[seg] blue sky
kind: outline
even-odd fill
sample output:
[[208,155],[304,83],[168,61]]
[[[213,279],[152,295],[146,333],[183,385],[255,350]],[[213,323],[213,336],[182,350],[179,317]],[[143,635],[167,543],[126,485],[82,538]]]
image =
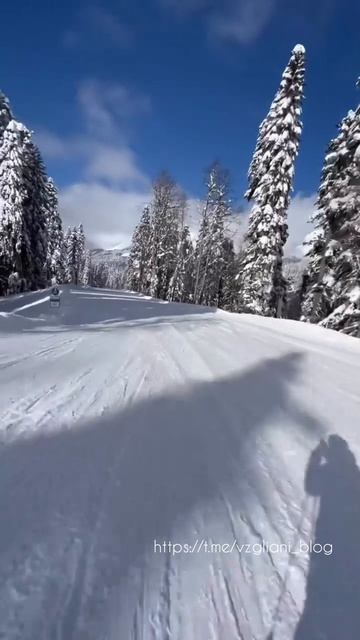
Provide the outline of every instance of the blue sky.
[[290,230],[294,247],[307,231],[305,221],[311,210],[327,142],[336,132],[336,124],[360,99],[354,83],[360,74],[360,47],[358,33],[360,6],[356,0],[292,0],[119,0],[100,3],[38,0],[19,7],[7,3],[2,8],[2,89],[9,97],[16,117],[34,130],[49,171],[61,189],[61,206],[66,224],[83,221],[92,243],[106,247],[127,242],[142,206],[147,200],[151,181],[161,169],[168,169],[194,202],[203,194],[202,178],[204,169],[217,157],[232,174],[234,199],[239,201],[246,186],[246,175],[261,119],[265,116],[293,47],[298,42],[304,43],[307,52],[306,98],[303,115],[304,130],[296,172],[295,196],[290,218]]

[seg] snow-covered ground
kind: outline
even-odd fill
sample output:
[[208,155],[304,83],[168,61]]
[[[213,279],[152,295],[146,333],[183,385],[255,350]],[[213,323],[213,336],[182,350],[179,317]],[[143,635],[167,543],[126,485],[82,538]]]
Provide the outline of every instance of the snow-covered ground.
[[[0,638],[16,640],[357,640],[360,627],[360,340],[296,322],[233,315],[200,307],[164,303],[127,292],[63,287],[61,309],[50,309],[47,291],[0,301]],[[306,549],[313,544],[323,545],[321,554]]]

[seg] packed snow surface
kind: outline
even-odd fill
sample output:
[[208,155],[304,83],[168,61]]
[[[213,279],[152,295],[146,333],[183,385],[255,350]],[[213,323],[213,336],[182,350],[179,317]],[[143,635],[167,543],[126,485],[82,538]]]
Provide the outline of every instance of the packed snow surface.
[[231,314],[202,307],[159,302],[130,292],[63,287],[61,308],[50,308],[47,291],[0,300],[0,638],[16,640],[357,640],[360,627],[360,341],[319,327],[294,322]]

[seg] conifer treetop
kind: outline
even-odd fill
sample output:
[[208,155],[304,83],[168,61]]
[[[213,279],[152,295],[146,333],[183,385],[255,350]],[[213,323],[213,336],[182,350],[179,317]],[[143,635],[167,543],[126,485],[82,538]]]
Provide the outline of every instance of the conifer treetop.
[[22,124],[22,123],[12,119],[7,126],[7,130],[11,132],[22,132],[27,134],[30,135],[30,132],[25,125]]
[[[268,114],[261,124],[254,154],[248,173],[249,187],[245,194],[246,199],[254,199],[260,204],[273,204],[269,200],[269,196],[274,195],[281,208],[288,208],[287,197],[292,188],[293,164],[298,152],[299,141],[302,130],[302,124],[301,120],[305,66],[305,48],[301,45],[296,45],[282,76],[280,87],[270,107]],[[272,178],[275,173],[278,179],[274,182]],[[279,191],[283,197],[278,198]]]
[[288,237],[287,220],[287,212],[290,202],[290,194],[293,188],[294,166],[297,155],[302,128],[301,120],[305,67],[305,48],[301,45],[296,45],[282,76],[280,85],[266,117],[261,124],[253,158],[248,173],[249,187],[245,194],[246,199],[254,201],[254,206],[250,215],[244,255],[242,262],[240,301],[240,307],[245,310],[266,315],[281,315],[286,296],[286,283],[282,274],[283,247]]
[[305,55],[306,49],[305,51],[305,47],[301,44],[296,44],[292,51],[292,53],[295,55],[299,54],[300,55]]
[[8,125],[13,118],[8,98],[0,90],[0,135]]

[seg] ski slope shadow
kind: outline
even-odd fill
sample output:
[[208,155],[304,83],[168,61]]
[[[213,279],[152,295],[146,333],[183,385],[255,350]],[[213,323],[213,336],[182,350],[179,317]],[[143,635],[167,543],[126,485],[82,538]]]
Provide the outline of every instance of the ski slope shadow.
[[197,316],[201,319],[205,314],[210,315],[216,313],[216,307],[208,307],[190,304],[169,302],[151,298],[138,294],[126,291],[110,291],[79,287],[75,288],[69,285],[62,285],[61,306],[57,309],[51,308],[48,300],[41,304],[37,304],[37,299],[45,296],[38,292],[34,293],[30,302],[23,306],[23,301],[9,299],[3,302],[0,309],[4,317],[0,317],[0,333],[25,333],[52,332],[55,327],[57,331],[69,331],[75,328],[84,331],[110,331],[121,326],[133,326],[159,324],[166,322],[186,322]]
[[[71,640],[81,638],[96,640],[104,635],[112,615],[122,615],[124,586],[134,568],[142,565],[145,555],[150,553],[154,539],[170,541],[178,526],[199,506],[213,503],[224,495],[231,496],[239,513],[249,511],[249,501],[255,500],[259,467],[256,442],[267,423],[279,417],[285,425],[322,437],[322,425],[316,418],[297,406],[290,389],[298,375],[302,354],[293,353],[276,359],[265,360],[242,374],[209,383],[194,384],[192,388],[138,402],[121,411],[85,422],[77,427],[58,424],[54,435],[43,434],[7,445],[0,452],[0,636],[10,637],[9,628],[22,623],[22,640],[37,640],[41,637]],[[343,500],[341,489],[335,486],[333,466],[325,477],[320,469],[315,472],[318,490],[326,494],[324,510],[330,510],[334,495]],[[334,535],[336,508],[342,508],[336,501],[334,510],[327,516],[325,533]],[[80,634],[86,619],[87,634]],[[357,531],[349,534],[354,545]],[[345,523],[337,523],[339,535]],[[348,468],[347,486],[352,484]],[[305,638],[300,631],[297,640]]]
[[320,509],[317,522],[314,542],[322,545],[331,544],[334,550],[331,555],[311,553],[305,608],[295,635],[295,640],[316,640],[322,638],[329,640],[353,640],[359,636],[360,630],[360,471],[346,441],[337,435],[331,435],[326,444],[323,440],[311,455],[306,473],[305,486],[307,493],[320,498]]

